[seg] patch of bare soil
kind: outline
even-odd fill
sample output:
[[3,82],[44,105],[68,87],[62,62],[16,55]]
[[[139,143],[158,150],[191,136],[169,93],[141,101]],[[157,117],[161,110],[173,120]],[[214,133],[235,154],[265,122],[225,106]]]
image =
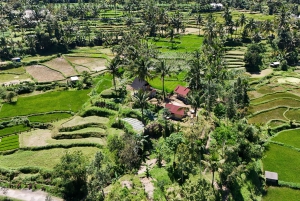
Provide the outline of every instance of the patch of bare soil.
[[284,78],[280,78],[277,80],[279,84],[280,83],[289,83],[287,82],[294,83],[300,83],[300,79],[298,78],[291,77],[288,77]]
[[121,185],[123,188],[126,187],[129,189],[133,189],[132,188],[133,183],[130,181],[124,180],[126,181],[121,181]]
[[273,71],[274,70],[269,68],[264,70],[263,70],[259,72],[247,73],[248,74],[252,77],[250,78],[261,78],[266,76],[272,73]]
[[[20,84],[20,82],[27,81],[32,82],[32,80],[28,78],[28,79],[13,80],[10,80],[12,81],[2,83],[4,86],[8,86],[13,85]],[[1,83],[1,80],[0,82]]]
[[[199,29],[195,28],[185,28],[185,33],[183,34],[199,34]],[[201,32],[200,33],[201,35]]]
[[249,91],[248,94],[250,98],[250,99],[262,97],[264,94],[262,94],[256,91]]
[[138,174],[141,174],[146,173],[147,165],[149,169],[152,169],[155,165],[157,161],[157,159],[149,159],[151,160],[147,160],[145,164],[141,165],[140,170],[139,168]]
[[66,76],[68,77],[70,76],[77,75],[77,73],[71,65],[62,57],[58,58],[56,58],[47,62],[44,63],[45,65],[50,67],[51,68],[61,72]]
[[47,140],[51,139],[51,132],[50,130],[42,129],[36,129],[38,130],[34,130],[27,132],[25,132],[20,135],[20,140],[19,138],[20,143],[20,147],[30,147],[43,146],[47,145]]
[[89,68],[77,65],[76,67],[75,65],[76,70],[80,73],[82,73],[84,71],[90,72],[90,69]]
[[29,66],[25,68],[27,73],[28,73],[35,79],[39,82],[49,82],[54,81],[61,80],[65,79],[63,75],[60,73],[49,68],[45,66],[39,65],[32,65],[34,66]]
[[149,200],[153,200],[153,195],[154,191],[155,187],[154,189],[154,183],[153,185],[152,180],[154,179],[145,177],[143,178],[140,179],[140,180],[144,187],[146,193]]
[[38,190],[39,191],[34,191],[26,189],[19,190],[13,189],[9,189],[5,188],[0,190],[0,195],[25,201],[43,201],[47,200],[56,201],[63,201],[63,199],[51,196],[51,199],[46,199],[48,194],[45,192]]

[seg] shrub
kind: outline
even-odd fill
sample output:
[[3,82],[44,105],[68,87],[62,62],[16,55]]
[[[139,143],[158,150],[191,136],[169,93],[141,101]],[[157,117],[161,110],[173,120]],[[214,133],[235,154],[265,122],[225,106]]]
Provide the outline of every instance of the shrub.
[[116,98],[121,97],[112,89],[107,89],[101,92],[101,97],[106,98]]
[[120,119],[119,119],[111,125],[113,128],[117,128],[122,129],[126,132],[124,133],[131,134],[136,134],[136,132],[134,131],[132,126],[127,122]]
[[116,112],[112,110],[104,108],[92,107],[82,113],[81,115],[82,117],[91,116],[97,116],[108,117],[116,114]]

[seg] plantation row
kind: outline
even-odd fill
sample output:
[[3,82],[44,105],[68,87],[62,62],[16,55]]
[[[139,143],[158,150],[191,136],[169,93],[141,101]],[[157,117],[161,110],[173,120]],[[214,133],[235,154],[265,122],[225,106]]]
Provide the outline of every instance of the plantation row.
[[11,135],[13,136],[5,137],[1,138],[0,147],[0,151],[4,151],[11,150],[19,148],[19,135]]

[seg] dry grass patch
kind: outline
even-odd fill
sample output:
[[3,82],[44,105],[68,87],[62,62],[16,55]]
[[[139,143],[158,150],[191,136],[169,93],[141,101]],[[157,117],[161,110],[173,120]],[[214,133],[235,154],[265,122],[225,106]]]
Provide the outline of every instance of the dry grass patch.
[[82,66],[76,65],[75,68],[77,71],[77,72],[81,73],[85,71],[90,72],[91,72],[89,68]]
[[77,57],[65,56],[66,59],[70,61],[70,62],[75,64],[82,65],[86,63],[95,62],[100,58],[96,58],[82,57]]
[[285,121],[277,120],[273,120],[269,122],[268,125],[269,126],[272,128],[279,126],[286,123]]
[[66,76],[68,77],[71,76],[76,75],[78,74],[70,64],[62,57],[58,58],[56,58],[47,62],[43,63],[46,65],[53,69],[54,69],[61,72]]
[[65,79],[63,75],[62,74],[47,67],[40,65],[32,65],[34,66],[30,66],[26,67],[26,71],[35,79],[39,82],[50,82],[54,81],[61,80]]
[[105,66],[107,62],[107,60],[103,58],[98,58],[80,57],[72,57],[68,56],[70,57],[66,57],[70,62],[76,64],[88,67],[91,71],[101,71],[105,69],[106,68]]
[[31,81],[31,79],[29,75],[27,74],[16,75],[14,74],[0,74],[0,83],[2,84],[6,83],[7,84],[17,84],[23,81]]
[[286,119],[283,115],[283,113],[288,109],[284,107],[282,108],[277,108],[269,111],[263,112],[253,116],[254,117],[249,118],[249,123],[253,123],[264,124],[273,119],[276,119],[285,121]]
[[286,118],[290,119],[288,120],[293,120],[300,121],[300,109],[291,109],[285,113]]
[[107,124],[109,121],[109,119],[104,117],[92,116],[85,117],[75,116],[75,117],[71,119],[72,120],[66,122],[61,125],[61,127],[69,127],[81,125],[92,123],[105,124]]
[[252,99],[258,98],[263,96],[264,94],[259,93],[256,91],[249,91],[248,94],[249,98]]

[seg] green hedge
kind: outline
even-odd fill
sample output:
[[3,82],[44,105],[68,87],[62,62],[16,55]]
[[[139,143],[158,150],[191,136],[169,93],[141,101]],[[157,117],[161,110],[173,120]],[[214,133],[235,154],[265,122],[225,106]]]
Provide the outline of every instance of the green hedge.
[[107,108],[109,109],[118,111],[119,109],[119,104],[117,104],[117,103],[104,100],[97,100],[93,105],[97,107],[103,108]]
[[63,127],[59,128],[59,132],[69,132],[82,129],[89,127],[97,127],[105,129],[107,129],[107,126],[101,123],[88,123],[80,125],[79,125],[68,127]]
[[121,110],[121,114],[120,115],[124,117],[128,117],[135,118],[141,121],[142,121],[142,117],[141,112],[137,110],[133,110],[130,108],[126,108]]
[[106,135],[105,133],[97,132],[85,132],[83,133],[59,133],[53,136],[54,139],[77,139],[81,138],[96,137],[102,137]]
[[115,115],[116,113],[115,111],[105,108],[101,108],[97,107],[93,106],[95,107],[92,107],[83,112],[82,112],[81,116],[83,117],[90,116],[98,116],[107,117]]
[[74,147],[96,147],[100,149],[104,147],[103,146],[97,143],[72,143],[70,144],[56,144],[43,146],[35,147],[24,147],[19,149],[22,150],[27,150],[32,151],[47,150],[57,148],[64,148],[66,149]]
[[287,182],[279,180],[278,183],[279,186],[284,187],[288,187],[294,189],[300,190],[300,183]]
[[111,126],[114,128],[118,128],[123,130],[126,132],[124,133],[131,134],[136,134],[136,131],[134,131],[132,125],[125,121],[121,119],[118,119],[118,120],[114,122]]

